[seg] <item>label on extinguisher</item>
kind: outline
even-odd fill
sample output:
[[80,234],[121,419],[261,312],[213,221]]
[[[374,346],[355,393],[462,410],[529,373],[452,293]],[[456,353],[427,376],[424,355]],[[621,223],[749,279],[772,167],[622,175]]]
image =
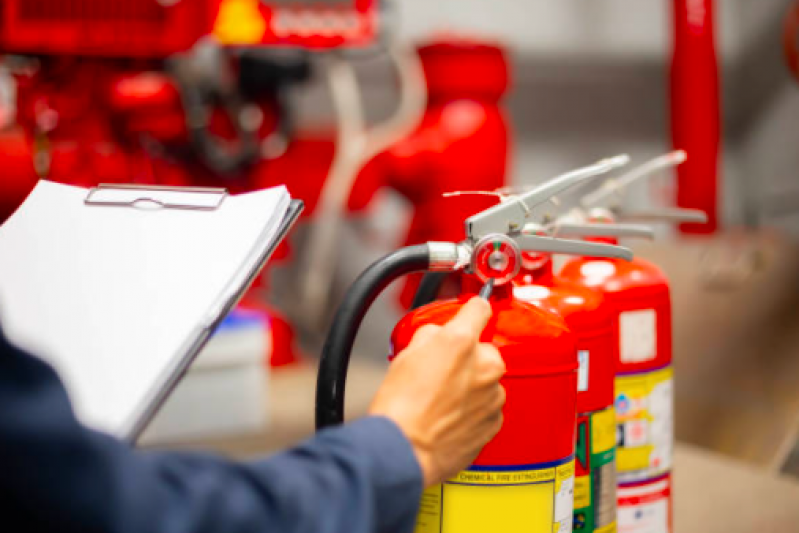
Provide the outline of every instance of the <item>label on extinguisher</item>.
[[623,363],[640,363],[653,360],[657,354],[656,321],[656,313],[654,309],[639,310],[622,312],[619,316],[620,340],[620,358]]
[[668,476],[650,482],[632,487],[618,487],[618,533],[670,533],[671,488]]
[[423,493],[414,533],[484,533],[488,531],[507,533],[570,533],[572,529],[572,519],[574,492],[574,456],[550,463],[513,466],[471,466],[443,484],[429,488]]
[[589,386],[589,376],[590,354],[589,350],[579,350],[578,352],[578,392],[583,392],[588,390]]
[[574,532],[614,533],[616,529],[616,466],[615,462],[616,442],[616,417],[614,409],[611,407],[602,411],[579,415],[577,423],[577,439],[575,459],[574,519],[573,528]]
[[617,415],[617,462],[619,481],[623,483],[641,481],[660,476],[671,468],[673,445],[673,372],[671,366],[659,369],[631,374],[618,375],[615,380],[616,394],[615,406]]

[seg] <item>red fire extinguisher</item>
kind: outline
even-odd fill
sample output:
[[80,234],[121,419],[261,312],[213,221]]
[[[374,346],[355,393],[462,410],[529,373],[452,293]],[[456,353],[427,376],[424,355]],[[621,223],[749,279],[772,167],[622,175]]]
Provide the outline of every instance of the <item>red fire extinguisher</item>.
[[[613,355],[616,370],[615,389],[618,489],[618,526],[620,531],[669,533],[672,529],[671,481],[673,437],[673,399],[671,337],[671,307],[668,280],[656,265],[639,258],[629,262],[587,256],[569,261],[560,272],[560,279],[601,291],[613,311],[616,327]],[[606,204],[593,219],[608,221],[619,219],[686,221],[701,223],[705,218],[700,211],[678,209],[643,211],[625,211],[619,200],[623,188],[635,181],[652,175],[654,171],[678,164],[685,160],[685,152],[673,152],[644,164],[583,198],[582,202],[585,207]]]
[[[578,359],[578,382],[573,529],[577,532],[607,533],[616,531],[617,510],[616,479],[616,418],[614,408],[614,385],[615,369],[613,348],[616,337],[615,316],[599,291],[568,282],[553,274],[552,261],[548,254],[533,254],[522,251],[522,269],[513,281],[515,298],[553,312],[562,317],[575,336]],[[541,230],[571,237],[611,236],[616,237],[653,237],[652,229],[642,226],[609,224],[589,225],[563,222]]]
[[575,339],[559,316],[514,298],[511,283],[521,268],[521,251],[580,254],[627,259],[632,257],[630,250],[611,245],[523,233],[526,221],[537,216],[536,209],[562,190],[627,162],[625,157],[606,160],[551,181],[531,191],[472,216],[465,221],[467,238],[462,244],[430,243],[404,248],[375,263],[355,281],[336,314],[322,354],[317,385],[316,421],[319,428],[342,422],[347,365],[357,330],[370,304],[389,283],[400,276],[415,271],[467,271],[464,293],[457,299],[434,303],[410,312],[397,325],[392,335],[392,357],[406,347],[417,330],[425,324],[445,324],[474,293],[469,287],[490,282],[496,287],[491,298],[493,317],[482,338],[497,345],[508,370],[502,382],[507,394],[502,430],[483,449],[472,466],[444,484],[427,489],[423,497],[424,512],[417,521],[417,533],[449,531],[517,531],[521,522],[532,532],[567,532],[571,530],[573,497],[575,429],[578,364]]

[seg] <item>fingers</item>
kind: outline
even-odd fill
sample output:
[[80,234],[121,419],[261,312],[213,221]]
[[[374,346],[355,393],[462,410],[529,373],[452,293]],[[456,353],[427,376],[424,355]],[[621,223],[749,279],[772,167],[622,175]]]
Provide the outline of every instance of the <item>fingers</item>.
[[476,350],[475,375],[476,382],[488,384],[493,383],[497,383],[506,371],[506,365],[499,351],[494,345],[486,343],[479,343]]
[[423,344],[436,336],[442,328],[440,326],[432,324],[427,324],[418,329],[415,333],[408,347],[413,347],[417,345]]
[[449,321],[443,328],[442,333],[445,337],[448,343],[462,351],[466,350],[478,341],[491,316],[491,305],[484,298],[474,297],[465,304],[459,311],[456,316]]

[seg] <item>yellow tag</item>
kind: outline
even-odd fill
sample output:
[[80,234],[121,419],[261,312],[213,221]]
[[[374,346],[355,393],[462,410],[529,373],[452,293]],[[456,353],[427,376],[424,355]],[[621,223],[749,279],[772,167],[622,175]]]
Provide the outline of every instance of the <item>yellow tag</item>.
[[574,499],[574,506],[576,509],[580,509],[588,507],[591,505],[591,477],[587,475],[575,478]]
[[614,408],[609,408],[603,411],[592,414],[592,435],[591,454],[597,454],[608,451],[614,448],[616,444],[616,414]]

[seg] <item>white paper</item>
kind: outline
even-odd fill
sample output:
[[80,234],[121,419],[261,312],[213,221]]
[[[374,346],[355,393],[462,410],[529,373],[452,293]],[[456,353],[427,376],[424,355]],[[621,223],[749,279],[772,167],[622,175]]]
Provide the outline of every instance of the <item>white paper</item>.
[[639,363],[653,360],[656,356],[657,343],[656,334],[656,313],[653,308],[644,310],[627,311],[620,314],[620,358],[623,363]]
[[274,240],[291,198],[283,187],[227,198],[216,211],[201,211],[178,209],[141,210],[133,207],[85,206],[86,189],[41,181],[20,210],[0,229],[0,323],[11,341],[53,364],[65,383],[79,418],[88,425],[125,437],[204,329],[210,325],[256,267],[264,251]]

